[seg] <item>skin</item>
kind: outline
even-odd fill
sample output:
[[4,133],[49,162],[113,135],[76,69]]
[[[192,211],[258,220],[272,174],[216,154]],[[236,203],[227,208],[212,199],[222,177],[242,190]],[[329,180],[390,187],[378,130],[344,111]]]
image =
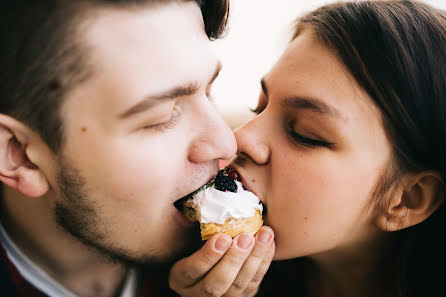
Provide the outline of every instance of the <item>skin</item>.
[[[209,42],[203,31],[200,12],[194,4],[183,8],[168,7],[140,12],[115,11],[97,18],[86,35],[87,44],[95,49],[91,57],[97,62],[95,77],[72,93],[62,109],[66,125],[67,140],[63,155],[68,164],[75,166],[84,180],[88,181],[86,192],[95,211],[95,223],[82,232],[101,239],[99,244],[118,250],[123,249],[131,258],[143,260],[148,255],[164,258],[176,253],[188,242],[187,226],[173,203],[212,178],[218,168],[218,158],[227,159],[234,153],[236,146],[230,130],[218,115],[208,97],[212,81],[218,73],[220,65],[209,46]],[[175,24],[165,24],[165,18],[177,20]],[[177,89],[179,96],[170,94]],[[155,96],[167,96],[161,100]],[[140,106],[137,112],[134,106]],[[125,57],[120,62],[118,57]]]
[[[379,265],[382,254],[387,253],[388,234],[376,223],[380,215],[373,206],[372,192],[390,158],[391,146],[384,129],[379,110],[357,84],[334,53],[319,42],[309,29],[292,41],[282,56],[262,81],[262,91],[256,111],[258,115],[235,132],[238,145],[238,157],[232,164],[238,172],[246,188],[256,193],[267,208],[265,223],[275,231],[276,249],[275,260],[288,259],[305,256],[312,258],[317,264],[319,276],[315,296],[330,296],[336,292],[342,292],[340,296],[355,296],[367,286],[366,281],[378,277],[381,272]],[[378,286],[369,290],[370,296],[377,292]]]
[[[0,114],[0,140],[2,155],[0,162],[1,181],[5,184],[2,214],[2,223],[14,241],[27,256],[65,287],[80,296],[115,296],[126,273],[126,262],[165,262],[177,257],[193,246],[190,238],[199,238],[191,223],[174,207],[173,203],[208,182],[218,172],[218,159],[230,159],[236,152],[236,142],[231,130],[217,113],[209,98],[210,88],[220,69],[220,64],[213,52],[205,32],[200,9],[194,2],[135,9],[119,9],[101,8],[84,21],[82,41],[86,46],[93,69],[93,76],[68,94],[62,106],[65,140],[61,153],[56,156],[34,131],[12,118]],[[211,290],[223,295],[253,296],[274,254],[273,231],[266,227],[262,229],[269,235],[264,242],[246,234],[233,239],[218,235],[207,242],[200,250],[176,264],[172,272],[171,286],[185,297],[189,291],[199,297]],[[110,262],[110,257],[123,261]]]

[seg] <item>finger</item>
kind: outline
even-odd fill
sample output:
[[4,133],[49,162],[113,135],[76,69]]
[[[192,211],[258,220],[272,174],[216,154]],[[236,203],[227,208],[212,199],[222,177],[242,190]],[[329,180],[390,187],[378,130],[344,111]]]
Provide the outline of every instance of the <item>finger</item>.
[[235,279],[248,256],[253,248],[255,241],[254,237],[250,234],[242,234],[235,237],[230,248],[219,262],[203,279],[194,286],[196,296],[222,296],[229,288]]
[[268,270],[273,259],[275,252],[275,244],[274,240],[273,240],[268,250],[267,254],[264,258],[258,270],[252,279],[247,288],[244,292],[249,296],[248,292],[251,292],[253,297],[258,290],[260,285],[260,284]]
[[202,248],[190,256],[183,259],[174,264],[169,275],[169,284],[173,290],[178,291],[191,286],[198,281],[213,267],[217,264],[231,245],[232,243],[232,238],[225,234],[218,234],[209,239],[203,246]]
[[263,226],[259,231],[255,237],[256,239],[255,246],[246,260],[238,274],[228,290],[224,296],[240,296],[240,294],[246,290],[248,286],[261,268],[264,269],[265,261],[270,259],[271,251],[271,247],[274,240],[274,234],[273,230],[269,227]]

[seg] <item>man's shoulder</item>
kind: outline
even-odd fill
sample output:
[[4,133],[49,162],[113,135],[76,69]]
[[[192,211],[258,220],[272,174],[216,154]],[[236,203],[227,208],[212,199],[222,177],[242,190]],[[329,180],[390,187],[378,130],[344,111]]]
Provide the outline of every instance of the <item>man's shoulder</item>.
[[[41,292],[29,283],[22,276],[10,259],[9,259],[5,250],[0,242],[0,291],[2,297],[46,297],[46,295]],[[166,265],[150,265],[139,269],[138,270],[138,289],[134,297],[178,297],[178,295],[168,287],[168,277],[170,266]]]
[[17,269],[14,265],[9,259],[4,248],[0,242],[0,291],[4,297],[47,297],[34,287],[23,278]]

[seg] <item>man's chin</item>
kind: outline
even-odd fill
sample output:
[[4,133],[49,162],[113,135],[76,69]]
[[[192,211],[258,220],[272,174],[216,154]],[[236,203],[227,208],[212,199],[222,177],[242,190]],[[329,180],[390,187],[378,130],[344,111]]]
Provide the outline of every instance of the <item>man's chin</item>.
[[121,263],[128,266],[144,266],[154,264],[168,264],[190,255],[199,249],[200,249],[203,244],[199,235],[201,233],[191,230],[189,232],[185,232],[178,236],[169,239],[167,238],[163,241],[161,240],[151,245],[147,251],[132,251],[128,248],[112,246],[92,240],[89,240],[85,237],[76,236],[81,242],[87,246],[96,250],[107,260],[114,263]]
[[[143,265],[152,264],[162,264],[175,262],[185,257],[189,256],[195,252],[202,247],[203,243],[200,236],[200,232],[193,228],[182,234],[170,239],[166,239],[163,243],[158,243],[157,247],[152,247],[151,251],[147,252],[144,256],[136,257],[131,261],[126,262]],[[199,229],[199,225],[197,224],[197,225]]]

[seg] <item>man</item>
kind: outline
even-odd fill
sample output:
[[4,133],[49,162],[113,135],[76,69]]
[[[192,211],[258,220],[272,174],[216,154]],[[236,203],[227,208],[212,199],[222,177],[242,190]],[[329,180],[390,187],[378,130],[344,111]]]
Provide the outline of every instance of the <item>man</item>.
[[[229,159],[236,153],[236,144],[231,131],[217,114],[209,98],[210,88],[221,67],[209,46],[209,39],[217,38],[224,28],[228,5],[225,1],[161,0],[86,0],[78,1],[58,0],[26,1],[11,1],[2,8],[1,18],[0,87],[0,180],[3,184],[0,237],[4,259],[0,271],[3,285],[1,293],[15,296],[167,296],[167,276],[154,263],[168,263],[179,256],[190,254],[197,232],[173,204],[210,180],[217,172],[219,159]],[[170,285],[182,296],[253,296],[269,264],[274,251],[273,232],[265,226],[257,236],[243,235],[233,240],[222,234],[211,239],[198,251],[174,265],[170,277]],[[156,273],[142,275],[139,264]]]

